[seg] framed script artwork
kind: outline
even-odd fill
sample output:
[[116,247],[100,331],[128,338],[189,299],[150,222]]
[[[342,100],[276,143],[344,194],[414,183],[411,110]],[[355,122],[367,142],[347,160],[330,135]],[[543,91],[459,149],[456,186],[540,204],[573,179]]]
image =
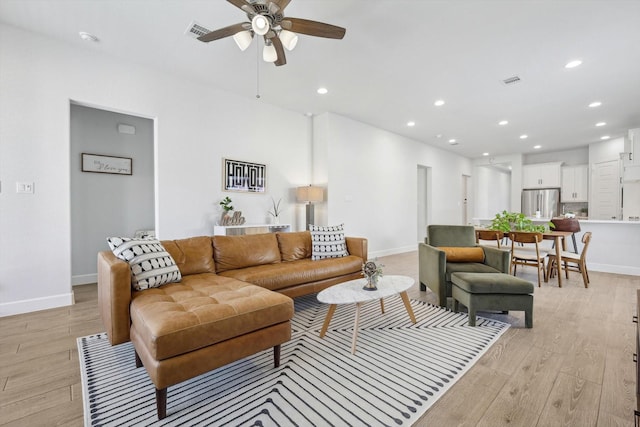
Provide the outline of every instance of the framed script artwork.
[[85,153],[82,153],[82,172],[106,173],[111,174],[132,175],[132,159],[123,157],[109,156]]
[[223,191],[237,191],[255,193],[264,193],[266,189],[266,165],[262,164],[233,160],[224,158],[223,161]]

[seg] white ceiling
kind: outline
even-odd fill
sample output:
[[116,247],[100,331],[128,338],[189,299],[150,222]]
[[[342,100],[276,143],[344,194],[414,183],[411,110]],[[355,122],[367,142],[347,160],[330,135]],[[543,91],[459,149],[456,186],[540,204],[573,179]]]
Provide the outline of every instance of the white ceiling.
[[[491,156],[569,149],[600,141],[601,136],[621,137],[629,128],[640,127],[640,1],[499,0],[493,1],[471,0],[426,1],[422,0],[292,0],[284,15],[330,23],[347,28],[343,41],[301,35],[296,50],[287,53],[287,65],[277,67],[257,59],[256,39],[245,53],[240,51],[230,37],[205,44],[183,34],[192,20],[212,30],[247,20],[243,12],[224,0],[0,0],[0,22],[32,31],[85,48],[149,66],[255,99],[259,64],[259,100],[305,114],[331,111],[474,159],[487,151]],[[92,44],[79,39],[78,31],[94,33],[101,41]],[[581,59],[584,64],[571,70],[563,67],[571,59]],[[518,75],[522,81],[506,87],[501,80]],[[330,89],[323,97],[315,92],[320,85]],[[600,108],[588,108],[589,102],[602,101]],[[442,108],[433,105],[437,98],[447,102]],[[454,137],[460,144],[453,146],[446,142]],[[506,127],[496,124],[503,119],[510,121]],[[415,127],[406,127],[408,120],[416,121]],[[597,128],[594,123],[602,121],[608,124]],[[530,136],[525,141],[518,138],[522,133]]]

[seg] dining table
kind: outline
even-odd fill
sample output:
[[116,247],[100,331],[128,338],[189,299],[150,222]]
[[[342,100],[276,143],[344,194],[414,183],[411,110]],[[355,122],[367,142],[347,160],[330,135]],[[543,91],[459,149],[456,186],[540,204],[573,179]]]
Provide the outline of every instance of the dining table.
[[[554,240],[554,247],[556,254],[556,258],[558,265],[558,286],[562,288],[562,277],[561,273],[562,259],[562,251],[566,250],[566,239],[574,234],[570,231],[560,231],[550,230],[541,233],[544,240]],[[476,227],[477,230],[486,230],[486,228],[480,227]],[[548,282],[549,277],[545,275],[545,282]],[[508,237],[508,233],[505,232],[503,236]]]
[[[561,253],[566,250],[566,238],[573,236],[573,232],[569,231],[559,231],[551,230],[542,233],[543,239],[548,240],[555,240],[555,248],[557,264],[557,268],[558,286],[562,288],[562,260]],[[545,282],[548,282],[549,277],[545,274]]]

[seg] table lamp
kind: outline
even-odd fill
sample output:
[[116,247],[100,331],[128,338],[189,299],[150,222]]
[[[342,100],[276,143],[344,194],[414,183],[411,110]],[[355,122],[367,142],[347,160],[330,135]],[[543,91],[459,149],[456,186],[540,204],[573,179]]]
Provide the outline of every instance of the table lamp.
[[302,202],[306,202],[306,229],[309,230],[309,225],[314,223],[314,209],[313,202],[318,202],[323,200],[323,188],[310,185],[308,186],[298,187],[296,191],[296,196],[298,201]]

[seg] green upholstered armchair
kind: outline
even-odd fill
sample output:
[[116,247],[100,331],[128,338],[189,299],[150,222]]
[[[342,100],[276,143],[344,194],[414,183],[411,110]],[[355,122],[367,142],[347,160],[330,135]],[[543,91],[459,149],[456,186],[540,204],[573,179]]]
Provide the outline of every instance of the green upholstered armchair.
[[463,248],[478,247],[476,243],[475,230],[473,226],[444,225],[428,225],[426,243],[419,243],[419,270],[420,290],[425,291],[428,286],[438,297],[440,306],[447,307],[447,297],[451,297],[452,291],[451,274],[455,272],[504,273],[509,275],[510,265],[510,250],[480,246],[484,252],[483,262],[447,262],[446,253],[437,247]]

